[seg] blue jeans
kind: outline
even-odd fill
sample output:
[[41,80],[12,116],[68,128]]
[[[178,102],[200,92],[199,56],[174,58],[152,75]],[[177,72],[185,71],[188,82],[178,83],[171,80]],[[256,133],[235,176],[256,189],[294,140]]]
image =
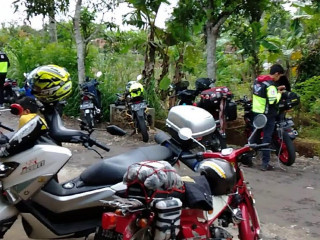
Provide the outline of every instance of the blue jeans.
[[[263,129],[263,138],[262,143],[271,143],[272,141],[272,137],[274,130],[275,126],[275,122],[276,116],[267,116],[267,120],[268,118],[266,125]],[[267,166],[269,164],[271,151],[269,150],[263,150],[262,153],[262,164],[263,166]]]

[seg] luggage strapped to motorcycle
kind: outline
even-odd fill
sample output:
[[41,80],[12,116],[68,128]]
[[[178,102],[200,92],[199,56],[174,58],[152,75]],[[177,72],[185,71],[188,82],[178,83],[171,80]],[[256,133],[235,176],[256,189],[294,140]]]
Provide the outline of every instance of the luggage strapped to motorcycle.
[[126,195],[130,196],[138,194],[138,196],[144,197],[146,203],[150,203],[157,195],[166,195],[171,194],[175,192],[180,193],[185,193],[185,187],[180,177],[177,173],[175,169],[168,162],[164,161],[144,161],[142,162],[133,164],[129,166],[127,171],[124,176],[123,182],[127,184],[127,188]]

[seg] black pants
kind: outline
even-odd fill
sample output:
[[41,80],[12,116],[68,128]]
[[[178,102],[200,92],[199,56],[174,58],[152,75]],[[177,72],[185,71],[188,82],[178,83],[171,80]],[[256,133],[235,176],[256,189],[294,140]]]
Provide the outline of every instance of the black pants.
[[0,104],[3,104],[4,102],[4,86],[5,80],[7,73],[0,73]]

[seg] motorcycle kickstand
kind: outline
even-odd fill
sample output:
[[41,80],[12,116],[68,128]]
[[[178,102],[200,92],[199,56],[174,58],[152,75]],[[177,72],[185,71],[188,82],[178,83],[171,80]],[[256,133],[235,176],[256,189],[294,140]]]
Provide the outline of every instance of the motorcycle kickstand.
[[279,152],[277,154],[277,158],[278,162],[277,160],[278,166],[278,168],[283,171],[285,172],[288,170],[284,168],[283,168],[280,162],[280,158],[279,158],[281,150],[281,148],[280,146]]
[[277,164],[279,169],[285,172],[288,170],[283,167],[282,166],[280,162],[279,156],[278,158],[277,156],[278,159]]

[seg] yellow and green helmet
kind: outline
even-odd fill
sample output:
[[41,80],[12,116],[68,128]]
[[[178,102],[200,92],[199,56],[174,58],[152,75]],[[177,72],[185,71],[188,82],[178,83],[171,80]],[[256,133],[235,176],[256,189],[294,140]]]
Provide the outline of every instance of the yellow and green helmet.
[[59,101],[64,99],[71,94],[72,90],[72,84],[69,72],[67,72],[65,68],[55,65],[45,65],[39,67],[35,69],[28,75],[27,79],[34,95],[36,97],[42,102],[46,103],[50,103]]
[[142,84],[137,82],[133,82],[130,87],[129,89],[129,93],[132,98],[138,97],[142,97],[144,92],[144,89]]

